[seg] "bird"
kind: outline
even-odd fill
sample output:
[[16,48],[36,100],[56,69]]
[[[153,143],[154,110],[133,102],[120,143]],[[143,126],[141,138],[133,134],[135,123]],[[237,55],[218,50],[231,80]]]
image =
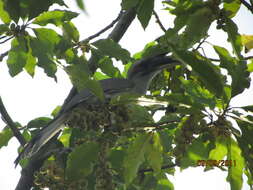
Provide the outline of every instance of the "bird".
[[[109,99],[120,94],[125,93],[132,93],[141,95],[145,95],[152,80],[155,76],[165,68],[172,67],[180,64],[180,62],[165,54],[160,54],[155,56],[144,58],[132,64],[127,73],[127,78],[110,78],[99,81],[104,93],[106,99]],[[58,115],[52,120],[33,137],[24,147],[22,152],[18,156],[14,162],[17,165],[21,159],[31,157],[37,153],[47,142],[58,134],[63,128],[68,116],[75,107],[82,103],[89,104],[91,100],[98,99],[89,89],[84,89],[74,95],[69,101],[64,103]]]

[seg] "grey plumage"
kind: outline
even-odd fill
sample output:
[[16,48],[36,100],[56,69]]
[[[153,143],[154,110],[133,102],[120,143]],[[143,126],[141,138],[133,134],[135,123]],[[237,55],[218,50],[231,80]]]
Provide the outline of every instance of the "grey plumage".
[[[174,66],[179,64],[179,62],[167,56],[163,55],[160,55],[149,58],[143,59],[139,61],[132,65],[128,72],[127,79],[117,78],[112,78],[99,81],[104,92],[106,99],[116,95],[126,92],[142,94],[145,94],[147,90],[150,83],[156,74],[157,74],[164,68],[170,66]],[[19,155],[15,162],[16,165],[22,158],[27,157],[31,157],[37,152],[53,137],[60,131],[66,121],[67,117],[70,113],[72,109],[81,103],[85,102],[89,105],[90,100],[96,98],[88,89],[84,89],[78,93],[69,101],[62,106],[61,110],[57,116],[45,127],[25,146],[23,151]]]

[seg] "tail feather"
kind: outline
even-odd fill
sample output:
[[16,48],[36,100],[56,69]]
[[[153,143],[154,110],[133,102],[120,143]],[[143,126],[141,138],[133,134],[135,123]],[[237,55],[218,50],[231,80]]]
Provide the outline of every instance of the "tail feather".
[[33,156],[36,153],[51,139],[61,130],[63,124],[66,120],[66,113],[60,115],[54,119],[44,128],[29,142],[26,144],[23,150],[19,155],[14,162],[16,166],[18,164],[20,160],[24,158]]

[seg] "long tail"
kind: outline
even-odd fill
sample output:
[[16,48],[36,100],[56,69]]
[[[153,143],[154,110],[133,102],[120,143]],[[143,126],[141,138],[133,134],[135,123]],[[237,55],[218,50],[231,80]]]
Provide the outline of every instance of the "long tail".
[[51,139],[60,131],[63,126],[63,124],[66,120],[66,113],[60,115],[54,119],[45,127],[33,138],[25,145],[24,149],[19,155],[14,162],[16,166],[18,164],[20,160],[24,158],[33,156],[36,153]]

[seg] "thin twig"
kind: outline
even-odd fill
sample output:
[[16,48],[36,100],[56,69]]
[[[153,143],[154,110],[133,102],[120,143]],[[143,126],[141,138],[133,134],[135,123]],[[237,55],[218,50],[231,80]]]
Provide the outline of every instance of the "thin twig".
[[1,54],[0,55],[0,61],[2,61],[4,57],[8,55],[9,51],[7,51]]
[[[206,58],[208,59],[215,62],[220,62],[220,59],[210,58]],[[248,57],[243,57],[243,60],[246,60],[253,59],[253,56],[246,56]]]
[[84,43],[86,43],[95,38],[99,36],[106,31],[114,26],[115,23],[118,22],[121,17],[123,13],[123,11],[122,9],[115,20],[114,20],[108,25],[104,28],[98,32],[81,41],[77,43],[79,44],[77,45],[80,45]]
[[10,36],[10,37],[1,42],[0,43],[1,44],[2,44],[8,41],[14,37],[15,36]]
[[244,0],[240,0],[243,5],[248,8],[248,10],[252,12],[253,14],[253,8],[248,2]]
[[27,143],[26,142],[24,138],[18,129],[17,125],[15,124],[9,115],[2,101],[1,96],[0,98],[0,112],[4,121],[9,126],[12,131],[14,135],[18,140],[21,145],[23,146]]
[[154,9],[153,12],[154,17],[155,15],[156,21],[160,27],[163,31],[164,32],[166,32],[167,31],[161,22],[161,21],[158,15],[155,11]]
[[[178,165],[176,164],[167,164],[169,165],[165,165],[161,167],[162,171],[164,169],[169,169],[174,167]],[[141,169],[137,172],[140,173],[151,172],[155,171],[151,168],[147,168],[149,169]]]

